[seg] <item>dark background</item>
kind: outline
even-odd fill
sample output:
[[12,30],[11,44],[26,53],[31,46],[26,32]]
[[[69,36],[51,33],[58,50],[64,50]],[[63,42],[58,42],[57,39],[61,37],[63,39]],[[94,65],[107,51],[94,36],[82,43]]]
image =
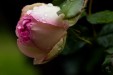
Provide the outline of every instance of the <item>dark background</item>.
[[[74,53],[70,55],[60,55],[54,59],[50,62],[47,63],[43,65],[32,65],[32,59],[28,58],[24,56],[22,56],[26,58],[26,61],[30,61],[29,62],[28,64],[32,66],[37,71],[41,71],[39,72],[43,75],[73,75],[77,74],[81,75],[82,73],[88,75],[102,75],[106,74],[102,72],[101,69],[100,65],[103,60],[103,59],[98,62],[95,66],[94,69],[89,72],[86,72],[84,68],[88,60],[87,57],[90,57],[85,53],[89,52],[90,55],[90,51],[81,53],[83,54],[80,58],[78,54],[80,53]],[[0,23],[4,22],[7,24],[1,24],[0,26],[0,30],[8,30],[9,33],[16,38],[15,33],[15,27],[19,19],[21,12],[22,7],[28,4],[31,4],[37,2],[42,2],[49,3],[53,1],[51,0],[6,0],[8,1],[4,0],[1,0],[0,3]],[[113,12],[113,0],[93,0],[92,13],[93,13],[104,10],[112,10]],[[82,21],[86,19],[82,19],[78,22],[82,23],[82,22],[87,24],[87,22]],[[0,34],[0,36],[1,38],[3,34],[4,35],[5,32],[4,32]],[[86,11],[88,11],[88,6],[87,4]],[[83,48],[86,49],[91,49],[89,48]],[[75,65],[77,67],[74,67]],[[73,64],[74,66],[72,66]]]

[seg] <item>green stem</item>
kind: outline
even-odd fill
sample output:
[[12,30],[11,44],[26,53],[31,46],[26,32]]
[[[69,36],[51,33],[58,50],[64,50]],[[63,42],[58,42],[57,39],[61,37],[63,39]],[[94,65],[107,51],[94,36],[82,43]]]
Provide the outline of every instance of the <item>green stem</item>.
[[92,12],[91,13],[92,9],[92,6],[93,0],[90,0],[89,5],[89,12],[88,10],[89,14],[90,16]]
[[[89,5],[89,12],[88,10],[89,14],[87,15],[91,15],[92,13],[92,8],[93,0],[90,0]],[[96,37],[96,33],[95,28],[92,24],[93,34],[93,36]]]
[[83,37],[81,37],[76,33],[74,29],[71,29],[71,30],[75,35],[77,38],[91,45],[93,44],[88,40]]

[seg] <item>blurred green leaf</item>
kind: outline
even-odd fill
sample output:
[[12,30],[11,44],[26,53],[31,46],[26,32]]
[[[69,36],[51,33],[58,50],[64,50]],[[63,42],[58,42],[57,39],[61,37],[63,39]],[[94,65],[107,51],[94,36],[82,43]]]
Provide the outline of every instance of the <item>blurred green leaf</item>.
[[91,24],[98,24],[109,23],[113,22],[113,11],[105,10],[106,11],[101,11],[88,16],[87,19]]
[[106,56],[105,61],[104,59],[103,65],[107,65],[110,64],[111,57],[109,56],[110,55]]
[[109,74],[107,75],[113,75],[113,59],[111,55],[107,55],[104,62],[102,63],[104,64],[102,64],[105,70],[103,71],[105,71]]
[[105,47],[113,46],[113,34],[108,34],[110,35],[103,36],[98,38],[97,40],[99,44]]
[[107,24],[104,26],[99,34],[101,36],[105,36],[111,34],[113,34],[113,23],[108,23],[110,24]]
[[105,51],[109,54],[107,54],[103,63],[103,66],[109,67],[109,65],[112,65],[113,67],[113,56],[112,58],[113,51],[113,47],[109,48]]
[[99,34],[99,37],[97,38],[97,42],[101,45],[105,47],[108,47],[113,46],[113,23],[109,23],[111,24],[108,24],[104,26]]
[[113,54],[113,47],[110,48],[106,50],[108,54]]

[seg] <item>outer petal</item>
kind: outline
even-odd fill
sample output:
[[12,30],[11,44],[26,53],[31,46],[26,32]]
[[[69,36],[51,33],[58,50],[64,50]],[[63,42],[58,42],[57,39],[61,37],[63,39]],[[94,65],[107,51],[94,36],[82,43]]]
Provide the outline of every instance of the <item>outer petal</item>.
[[[27,11],[27,14],[31,16],[38,21],[41,21],[39,22],[50,24],[56,26],[63,27],[65,27],[63,26],[68,27],[67,23],[64,19],[63,21],[64,15],[64,14],[57,15],[59,14],[57,14],[60,9],[59,7],[55,6],[54,6],[51,4],[47,4],[40,6],[36,6],[31,10]],[[43,9],[43,10],[42,11],[42,9]]]
[[40,64],[45,58],[46,56],[47,58],[47,54],[49,54],[40,50],[30,41],[26,43],[22,43],[20,39],[18,39],[17,42],[19,48],[21,52],[27,56],[32,58],[36,58]]
[[25,5],[27,6],[23,7],[21,16],[24,16],[22,15],[27,14],[25,13],[29,10],[32,10],[35,6],[39,7],[38,6],[44,5],[44,3],[35,3],[31,5]]
[[42,64],[47,62],[58,55],[63,49],[65,45],[66,37],[66,35],[64,35],[60,40],[57,44],[56,42],[56,44],[52,49],[47,55],[44,60],[39,62],[39,61],[36,57],[34,60],[34,64]]
[[67,29],[59,27],[44,23],[38,22],[33,22],[36,24],[32,25],[31,30],[31,35],[32,37],[31,38],[40,50],[47,51],[47,52],[51,50],[54,46],[67,32],[66,29],[67,31]]

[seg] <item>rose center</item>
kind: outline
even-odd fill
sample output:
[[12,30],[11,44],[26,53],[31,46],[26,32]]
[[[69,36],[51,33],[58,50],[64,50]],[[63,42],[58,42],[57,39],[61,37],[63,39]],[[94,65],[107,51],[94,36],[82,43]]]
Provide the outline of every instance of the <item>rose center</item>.
[[31,40],[30,39],[30,30],[29,32],[30,26],[29,28],[30,25],[28,24],[32,21],[29,19],[24,19],[21,26],[19,28],[18,26],[19,38],[24,42]]

